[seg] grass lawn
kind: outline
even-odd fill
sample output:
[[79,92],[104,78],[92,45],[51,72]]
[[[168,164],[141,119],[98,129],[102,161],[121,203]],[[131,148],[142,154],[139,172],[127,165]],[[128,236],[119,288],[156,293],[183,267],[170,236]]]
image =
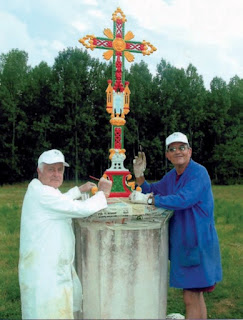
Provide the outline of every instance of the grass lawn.
[[[214,319],[238,319],[243,318],[243,276],[242,272],[243,268],[243,235],[242,231],[243,219],[243,185],[237,185],[233,186],[214,186],[213,189],[215,200],[215,217],[216,225],[220,242],[223,268],[223,281],[217,285],[215,291],[211,293],[205,294],[206,303],[208,308],[208,317]],[[21,315],[17,268],[18,262],[19,234],[20,221],[22,201],[27,187],[27,183],[10,185],[0,187],[0,292],[0,318],[5,319],[20,319]],[[177,312],[185,314],[182,298],[182,294],[181,290],[169,288],[168,293],[168,313]],[[73,185],[69,182],[63,185],[62,190],[66,190]]]

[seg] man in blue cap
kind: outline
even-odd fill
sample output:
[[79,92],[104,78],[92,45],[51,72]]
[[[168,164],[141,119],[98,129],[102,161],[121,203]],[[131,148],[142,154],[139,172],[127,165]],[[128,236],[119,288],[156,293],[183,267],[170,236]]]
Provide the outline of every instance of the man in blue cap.
[[186,309],[186,318],[193,319],[207,319],[207,311],[204,299],[203,293],[213,291],[216,283],[222,280],[222,271],[219,244],[214,221],[214,202],[211,185],[211,181],[206,168],[191,159],[192,151],[188,142],[187,136],[180,132],[175,132],[166,138],[166,157],[175,167],[170,171],[158,182],[149,184],[144,177],[144,173],[146,166],[146,161],[145,154],[141,152],[134,160],[134,172],[137,184],[141,186],[143,192],[134,191],[131,196],[131,201],[135,203],[153,204],[153,205],[175,211],[169,223],[169,248],[170,270],[170,286],[183,289],[183,297]]

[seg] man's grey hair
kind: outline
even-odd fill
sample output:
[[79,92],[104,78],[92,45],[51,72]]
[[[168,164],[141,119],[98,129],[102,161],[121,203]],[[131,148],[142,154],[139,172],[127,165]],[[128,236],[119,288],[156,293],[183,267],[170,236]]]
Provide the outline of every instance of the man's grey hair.
[[43,163],[41,163],[38,165],[38,169],[42,172],[43,172],[43,170],[45,163],[41,162]]
[[[44,165],[45,165],[47,164],[43,162],[38,165],[38,169],[42,172],[43,172]],[[63,173],[65,170],[65,165],[63,168]]]

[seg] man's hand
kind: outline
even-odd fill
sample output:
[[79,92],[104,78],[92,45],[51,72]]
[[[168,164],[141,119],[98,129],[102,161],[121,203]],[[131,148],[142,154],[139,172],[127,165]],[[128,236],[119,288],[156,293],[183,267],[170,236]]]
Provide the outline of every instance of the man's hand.
[[133,171],[136,178],[138,178],[144,176],[144,172],[146,168],[146,157],[144,152],[138,152],[138,157],[137,155],[133,161]]
[[151,193],[145,194],[142,193],[138,191],[134,191],[130,194],[129,199],[130,199],[132,203],[147,204],[148,199],[151,195]]
[[99,181],[98,184],[98,189],[99,191],[103,191],[107,199],[109,196],[111,191],[112,185],[112,181],[104,178],[103,176]]
[[80,186],[79,188],[80,192],[90,192],[93,187],[97,187],[95,183],[90,182],[86,182],[86,183]]

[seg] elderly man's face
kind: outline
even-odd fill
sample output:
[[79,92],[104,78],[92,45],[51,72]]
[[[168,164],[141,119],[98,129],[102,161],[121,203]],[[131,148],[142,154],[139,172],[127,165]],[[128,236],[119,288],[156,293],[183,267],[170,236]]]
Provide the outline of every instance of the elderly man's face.
[[166,152],[166,156],[176,168],[182,168],[186,167],[190,160],[192,152],[191,148],[190,148],[185,144],[180,142],[177,142],[170,144],[168,151]]
[[42,169],[41,171],[38,167],[37,170],[38,174],[38,178],[42,183],[42,184],[53,187],[54,188],[58,188],[62,185],[63,181],[64,167],[63,163],[55,163],[53,164],[44,164]]

